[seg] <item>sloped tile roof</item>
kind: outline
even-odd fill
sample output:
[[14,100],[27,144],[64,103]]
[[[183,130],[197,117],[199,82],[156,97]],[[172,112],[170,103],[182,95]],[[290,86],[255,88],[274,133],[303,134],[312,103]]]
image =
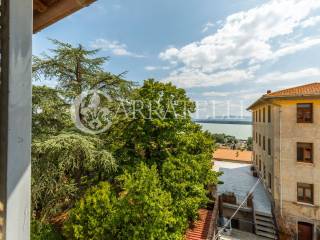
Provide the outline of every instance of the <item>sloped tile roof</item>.
[[282,90],[274,92],[267,94],[269,96],[300,96],[309,95],[307,96],[314,95],[320,95],[320,83],[316,82],[318,83],[313,83],[295,87]]
[[188,229],[186,234],[185,237],[186,240],[206,240],[208,236],[210,224],[212,217],[212,211],[210,210],[204,209],[200,209],[199,212],[199,218],[194,224],[191,228]]
[[302,97],[300,98],[307,97],[320,97],[320,82],[314,82],[316,83],[312,83],[295,87],[289,88],[274,92],[271,92],[261,96],[261,97],[248,107],[247,110],[251,110],[254,106],[258,105],[265,100],[269,99],[278,98],[297,98]]
[[235,162],[243,162],[250,163],[252,160],[252,151],[246,151],[227,149],[217,149],[213,154],[213,158],[216,160],[230,161]]

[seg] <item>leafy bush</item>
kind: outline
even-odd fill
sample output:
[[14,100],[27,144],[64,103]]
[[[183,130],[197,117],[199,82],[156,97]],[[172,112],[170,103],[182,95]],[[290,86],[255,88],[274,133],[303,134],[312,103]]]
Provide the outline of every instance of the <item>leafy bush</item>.
[[176,220],[171,210],[172,202],[169,192],[162,191],[156,167],[148,168],[145,164],[140,163],[133,172],[126,172],[118,178],[121,189],[118,198],[116,198],[108,183],[100,183],[99,186],[93,188],[88,191],[84,198],[80,200],[70,214],[69,220],[65,223],[64,230],[64,235],[69,239],[85,240],[90,239],[94,240],[109,239],[130,240],[153,239],[182,239],[182,233],[173,228]]
[[113,220],[114,218],[116,198],[114,193],[112,191],[109,184],[105,182],[101,182],[99,185],[88,190],[84,197],[80,200],[72,210],[70,214],[69,220],[65,223],[64,230],[64,235],[69,239],[87,240],[88,239],[96,240],[107,239],[112,239],[112,228],[114,224]]
[[62,236],[56,231],[52,225],[48,224],[41,223],[40,221],[33,220],[31,226],[31,240],[63,240]]

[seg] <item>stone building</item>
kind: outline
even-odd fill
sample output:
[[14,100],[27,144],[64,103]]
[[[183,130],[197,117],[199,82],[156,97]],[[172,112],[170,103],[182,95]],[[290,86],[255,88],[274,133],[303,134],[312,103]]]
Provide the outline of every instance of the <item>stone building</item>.
[[269,193],[274,205],[273,209],[280,229],[290,232],[300,240],[305,240],[318,239],[318,233],[320,225],[320,127],[320,83],[313,83],[305,85],[274,92],[269,91],[250,106],[248,109],[252,111],[253,117],[253,162],[257,172],[263,180],[265,187]]

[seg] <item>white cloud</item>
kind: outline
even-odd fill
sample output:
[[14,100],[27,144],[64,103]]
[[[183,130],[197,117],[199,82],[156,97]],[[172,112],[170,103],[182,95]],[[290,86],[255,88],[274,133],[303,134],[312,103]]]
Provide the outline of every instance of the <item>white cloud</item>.
[[316,25],[316,24],[320,23],[320,16],[314,16],[312,17],[311,17],[302,22],[302,24],[301,24],[303,28],[311,27]]
[[91,47],[101,49],[105,51],[109,51],[113,54],[117,56],[128,56],[132,57],[141,58],[145,56],[141,55],[128,51],[127,48],[126,44],[123,44],[117,41],[110,41],[106,39],[96,39],[95,41],[91,43]]
[[171,68],[168,66],[147,66],[146,65],[145,70],[149,71],[164,70],[168,70]]
[[223,92],[213,91],[209,91],[211,92],[206,92],[202,93],[202,96],[211,97],[224,97],[228,96],[234,92]]
[[[273,49],[271,42],[279,37],[288,35],[294,32],[297,27],[301,26],[302,22],[316,9],[320,7],[320,0],[274,0],[250,10],[236,13],[228,16],[224,24],[216,33],[204,38],[200,41],[191,43],[179,49],[172,47],[167,49],[158,56],[163,60],[176,61],[184,64],[186,68],[193,69],[197,69],[204,73],[208,73],[223,69],[234,68],[241,64],[248,63],[258,63],[274,58],[274,54],[281,49]],[[308,46],[302,47],[297,47],[295,51],[304,49]],[[286,50],[277,56],[284,56]]]
[[[249,89],[247,90],[242,90],[224,91],[214,91],[206,92],[202,93],[202,96],[209,97],[232,97],[232,99],[236,98],[237,97],[243,100],[250,100],[255,99],[261,96],[263,93],[260,92],[254,89]],[[226,101],[221,101],[224,102]]]
[[203,27],[202,29],[202,33],[205,33],[206,32],[215,25],[215,24],[211,22],[207,22]]
[[291,82],[295,80],[304,80],[305,82],[311,78],[320,78],[320,68],[307,68],[302,70],[287,72],[273,72],[265,75],[259,78],[256,82],[261,83],[287,82]]
[[277,58],[291,54],[293,54],[299,51],[310,48],[317,45],[320,45],[320,36],[316,36],[318,37],[306,38],[302,39],[301,41],[297,41],[293,43],[287,45],[281,48],[274,52],[272,58],[276,59]]
[[186,88],[198,87],[219,86],[225,84],[231,83],[235,83],[251,79],[254,77],[253,71],[251,69],[247,70],[236,69],[232,70],[223,71],[209,74],[196,69],[189,69],[185,68],[177,71],[172,72],[167,78],[163,79],[164,82],[171,82],[179,87]]

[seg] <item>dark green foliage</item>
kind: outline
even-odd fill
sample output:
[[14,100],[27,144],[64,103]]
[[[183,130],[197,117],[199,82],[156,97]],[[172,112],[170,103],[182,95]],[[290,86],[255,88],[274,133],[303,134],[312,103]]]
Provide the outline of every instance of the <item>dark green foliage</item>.
[[32,100],[33,104],[32,109],[32,128],[33,138],[38,138],[45,137],[45,138],[49,135],[55,135],[64,129],[71,128],[73,125],[69,111],[70,106],[63,101],[59,96],[59,91],[45,86],[33,86],[33,91]]
[[195,111],[195,105],[186,95],[185,91],[174,86],[170,83],[164,84],[151,79],[145,81],[143,86],[135,90],[132,97],[134,106],[132,110],[131,117],[124,119],[115,132],[121,144],[117,146],[116,153],[118,153],[119,158],[128,161],[128,165],[136,164],[137,161],[144,161],[150,165],[157,164],[160,169],[162,161],[176,151],[176,146],[179,134],[187,130],[186,128],[191,122],[190,112]]
[[53,226],[49,224],[44,224],[39,221],[33,220],[31,224],[31,240],[63,240],[63,237],[55,230],[54,226]]
[[98,185],[88,190],[84,197],[79,201],[77,203],[70,213],[70,216],[64,227],[64,235],[69,239],[85,240],[89,239],[94,240],[111,239],[115,239],[112,237],[114,229],[114,220],[116,213],[116,208],[115,204],[117,203],[115,195],[111,188],[109,183],[102,182]]
[[252,151],[253,149],[253,138],[252,137],[248,137],[247,141],[247,145],[246,150]]
[[116,162],[110,153],[104,149],[101,140],[91,136],[86,136],[74,133],[64,133],[47,139],[49,140],[34,141],[32,148],[32,202],[35,215],[43,220],[50,220],[51,217],[72,206],[73,202],[78,198],[82,190],[102,180],[105,180],[112,176],[117,166]]
[[161,183],[155,166],[148,168],[145,164],[141,163],[130,173],[126,171],[123,175],[118,178],[122,189],[118,203],[117,221],[119,225],[120,230],[117,234],[114,239],[130,239],[134,240],[147,239],[179,239],[181,232],[176,232],[173,226],[175,225],[176,219],[172,212],[172,200],[169,193],[161,189]]
[[173,226],[175,225],[176,220],[171,210],[172,202],[170,194],[162,190],[160,181],[155,166],[150,168],[141,163],[136,168],[132,173],[126,172],[118,178],[121,190],[116,200],[115,194],[108,183],[102,183],[88,191],[84,198],[79,201],[71,212],[68,222],[65,225],[64,231],[68,239],[77,239],[82,240],[91,239],[95,240],[106,239],[117,239],[122,240],[130,239],[134,240],[147,239],[182,239],[181,232],[174,232]]
[[[33,217],[43,224],[50,222],[60,216],[70,216],[67,220],[63,218],[59,224],[63,224],[64,234],[68,239],[134,239],[182,239],[189,223],[197,218],[198,209],[208,202],[208,185],[218,183],[218,174],[212,171],[212,152],[215,148],[214,139],[208,132],[203,132],[200,126],[192,122],[190,114],[195,111],[195,104],[187,96],[185,91],[174,86],[170,83],[162,83],[149,79],[140,88],[132,88],[133,84],[123,79],[121,75],[114,75],[103,70],[106,58],[96,57],[97,50],[86,50],[81,44],[77,47],[54,40],[56,48],[42,58],[34,57],[34,79],[54,79],[59,83],[56,89],[45,87],[34,87],[33,125],[34,131],[32,159],[32,191]],[[94,88],[100,90],[111,97],[112,101],[108,106],[112,113],[118,113],[113,117],[111,128],[106,132],[97,136],[87,135],[76,130],[72,125],[69,113],[69,104],[82,92]],[[34,227],[32,233],[54,231],[50,228]]]

